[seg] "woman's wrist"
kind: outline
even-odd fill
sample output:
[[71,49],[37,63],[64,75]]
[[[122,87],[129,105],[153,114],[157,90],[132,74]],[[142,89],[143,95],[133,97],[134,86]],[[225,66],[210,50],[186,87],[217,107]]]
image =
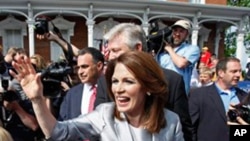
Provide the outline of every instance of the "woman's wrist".
[[40,103],[41,101],[45,101],[45,98],[42,94],[41,96],[33,97],[35,98],[30,98],[31,102],[34,103]]

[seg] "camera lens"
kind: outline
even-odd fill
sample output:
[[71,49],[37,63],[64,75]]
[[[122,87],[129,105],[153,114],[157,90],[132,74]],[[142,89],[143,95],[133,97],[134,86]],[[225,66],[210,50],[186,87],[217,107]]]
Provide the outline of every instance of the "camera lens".
[[237,116],[239,116],[239,115],[236,110],[229,110],[228,115],[230,121],[236,121]]
[[35,28],[35,32],[40,35],[42,35],[46,33],[48,33],[48,21],[46,19],[42,18],[38,18],[36,19]]
[[228,115],[229,120],[233,122],[237,122],[236,118],[239,117],[240,117],[248,123],[250,123],[250,105],[241,105],[234,107],[237,108],[233,110],[229,110]]

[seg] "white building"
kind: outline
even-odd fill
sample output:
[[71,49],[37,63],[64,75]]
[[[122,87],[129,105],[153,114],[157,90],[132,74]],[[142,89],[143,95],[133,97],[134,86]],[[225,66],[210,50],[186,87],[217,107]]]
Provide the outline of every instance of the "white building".
[[45,15],[49,17],[53,17],[52,21],[62,32],[66,40],[78,45],[80,49],[86,46],[97,46],[102,35],[114,25],[120,22],[127,21],[134,21],[141,25],[147,34],[149,31],[149,27],[151,20],[160,19],[167,25],[179,19],[186,19],[190,21],[193,27],[190,39],[191,42],[200,46],[209,45],[210,49],[214,53],[221,55],[223,55],[224,42],[223,40],[225,27],[226,28],[232,25],[236,27],[238,31],[237,40],[237,51],[236,55],[242,62],[242,66],[245,66],[247,57],[245,56],[245,48],[243,42],[246,31],[245,28],[249,24],[250,8],[228,7],[230,6],[222,5],[206,4],[206,0],[192,0],[185,2],[181,2],[158,0],[6,0],[0,0],[0,34],[2,41],[0,41],[4,48],[4,52],[12,45],[23,47],[28,50],[29,54],[40,53],[49,59],[54,60],[60,55],[56,44],[48,44],[49,48],[39,48],[44,42],[38,41],[35,39],[34,30],[35,19],[41,15]]

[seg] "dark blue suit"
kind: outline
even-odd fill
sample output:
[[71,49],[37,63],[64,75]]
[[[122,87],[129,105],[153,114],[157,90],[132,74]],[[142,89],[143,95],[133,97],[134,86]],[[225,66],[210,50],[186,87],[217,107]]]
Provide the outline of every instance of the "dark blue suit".
[[62,121],[65,120],[71,119],[77,117],[81,114],[81,107],[82,97],[83,89],[84,85],[82,83],[75,86],[70,89],[69,90],[65,96],[63,102],[61,104],[58,120]]
[[[195,139],[193,140],[202,141],[229,141],[229,127],[227,124],[227,118],[225,109],[221,98],[219,94],[215,85],[215,84],[212,85],[195,89],[191,90],[189,97],[189,110],[193,125],[195,126],[195,136],[194,134]],[[247,96],[246,92],[243,91],[238,88],[236,88],[236,94],[239,100],[240,101],[241,101]]]
[[[58,120],[62,121],[75,118],[81,115],[81,110],[82,96],[83,92],[84,84],[81,83],[77,85],[69,89],[69,90],[64,98],[64,99],[61,105]],[[89,138],[90,141],[99,141],[99,136],[94,136]]]

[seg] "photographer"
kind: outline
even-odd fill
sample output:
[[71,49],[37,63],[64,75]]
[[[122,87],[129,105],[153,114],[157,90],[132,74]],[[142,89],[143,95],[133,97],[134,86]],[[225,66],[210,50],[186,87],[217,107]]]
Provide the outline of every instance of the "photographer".
[[157,60],[162,67],[168,69],[170,69],[182,75],[184,80],[186,92],[187,94],[189,93],[192,71],[195,65],[198,60],[200,55],[200,51],[198,47],[190,44],[187,41],[188,38],[191,31],[191,23],[185,20],[180,20],[176,22],[175,22],[173,26],[172,27],[172,40],[166,43],[165,48],[164,46],[164,51],[157,53]]
[[[70,66],[66,59],[62,58],[59,61],[51,63],[51,64],[41,71],[42,75],[42,80],[44,87],[44,92],[47,100],[47,104],[49,108],[53,114],[56,118],[58,117],[61,104],[62,101],[67,92],[72,86],[77,84],[78,82],[77,78],[75,78],[76,72],[75,64],[73,63],[72,62]],[[33,64],[36,66],[37,66],[37,64]]]

